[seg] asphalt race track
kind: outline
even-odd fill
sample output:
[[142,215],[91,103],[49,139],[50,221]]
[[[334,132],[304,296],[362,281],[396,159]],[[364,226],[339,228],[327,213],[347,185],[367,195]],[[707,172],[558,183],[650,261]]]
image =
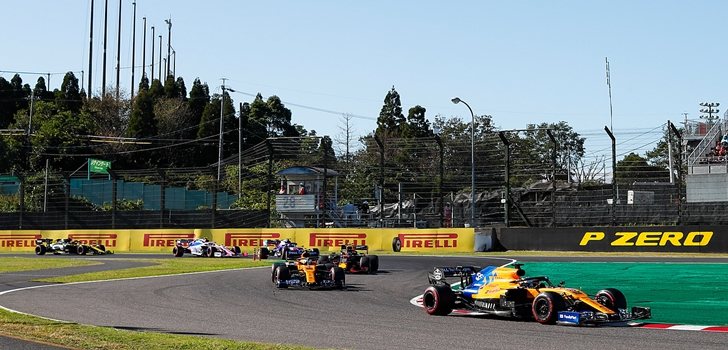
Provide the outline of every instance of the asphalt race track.
[[[470,264],[474,265],[501,264],[505,261],[492,258],[380,256],[380,273],[376,275],[347,275],[347,290],[277,290],[270,284],[270,268],[261,268],[165,277],[54,286],[17,291],[0,296],[0,305],[11,309],[55,319],[134,330],[197,335],[273,343],[299,344],[321,348],[362,349],[617,349],[725,349],[728,337],[725,333],[644,329],[633,327],[578,327],[554,326],[484,317],[431,316],[408,302],[427,287],[426,272],[434,266]],[[543,261],[547,259],[528,257],[525,261]],[[52,300],[53,308],[44,303],[38,300]]]

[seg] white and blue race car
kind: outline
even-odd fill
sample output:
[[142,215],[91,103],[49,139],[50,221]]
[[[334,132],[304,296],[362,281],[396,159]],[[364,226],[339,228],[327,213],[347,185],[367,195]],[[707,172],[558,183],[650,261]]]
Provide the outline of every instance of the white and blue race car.
[[205,238],[198,238],[196,239],[179,239],[177,240],[172,252],[175,257],[181,257],[185,254],[189,254],[194,256],[211,257],[237,257],[241,256],[241,249],[237,245],[229,248],[223,245],[210,241]]

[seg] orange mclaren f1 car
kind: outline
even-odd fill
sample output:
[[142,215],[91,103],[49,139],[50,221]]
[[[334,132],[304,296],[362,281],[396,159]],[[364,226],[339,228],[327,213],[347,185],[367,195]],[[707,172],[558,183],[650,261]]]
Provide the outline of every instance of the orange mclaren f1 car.
[[[426,313],[433,315],[447,315],[455,309],[463,309],[484,314],[528,320],[532,319],[543,324],[588,325],[623,323],[633,320],[651,318],[651,309],[646,307],[633,307],[627,310],[627,301],[622,292],[611,287],[601,290],[591,297],[579,289],[565,288],[562,282],[555,287],[546,276],[526,277],[521,264],[514,263],[502,267],[490,266],[480,269],[471,266],[437,267],[427,275],[431,286],[426,289],[422,299]],[[452,285],[445,280],[448,277],[459,277],[459,290],[453,290]]]
[[296,287],[321,288],[334,288],[343,289],[345,286],[345,271],[340,267],[332,263],[318,263],[318,257],[317,251],[307,251],[302,254],[301,258],[291,261],[277,262],[272,265],[272,273],[271,278],[275,287],[280,288]]

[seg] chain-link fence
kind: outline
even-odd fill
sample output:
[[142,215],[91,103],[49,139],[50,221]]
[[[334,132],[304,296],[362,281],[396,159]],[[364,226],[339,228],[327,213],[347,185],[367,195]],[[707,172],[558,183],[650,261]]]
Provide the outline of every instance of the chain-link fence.
[[[347,154],[334,155],[330,139],[315,137],[270,139],[209,167],[180,169],[114,170],[107,174],[42,172],[34,174],[8,174],[0,177],[0,227],[29,229],[219,227],[349,227],[353,226],[388,227],[578,226],[712,224],[724,221],[728,193],[719,183],[728,183],[727,165],[711,162],[707,170],[685,163],[691,143],[667,125],[647,131],[622,132],[614,135],[608,129],[572,135],[556,129],[511,130],[472,135],[396,138],[380,135],[363,137]],[[311,175],[292,174],[285,169],[312,169]],[[295,197],[299,182],[305,185],[306,194]],[[700,179],[706,171],[713,176],[711,185]],[[298,200],[304,207],[283,207]]]

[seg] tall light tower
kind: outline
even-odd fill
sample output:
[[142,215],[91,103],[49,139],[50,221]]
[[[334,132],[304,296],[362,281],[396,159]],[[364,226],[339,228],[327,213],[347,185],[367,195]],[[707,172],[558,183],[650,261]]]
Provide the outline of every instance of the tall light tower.
[[474,220],[475,204],[475,175],[474,140],[474,132],[475,128],[474,119],[474,114],[472,108],[464,101],[457,97],[456,97],[451,100],[454,104],[462,103],[466,105],[469,110],[471,114],[471,208],[470,223],[470,227],[474,227],[475,219]]
[[700,116],[700,118],[706,119],[709,124],[713,125],[715,121],[720,117],[718,116],[713,116],[713,114],[718,114],[719,110],[717,107],[721,104],[717,103],[710,102],[703,102],[699,104],[702,108],[700,110],[701,113],[707,113]]
[[154,78],[154,71],[155,51],[155,42],[154,44],[155,36],[155,27],[151,25],[151,41],[150,39],[151,45],[151,73],[149,78],[150,84]]
[[168,26],[168,48],[166,66],[166,72],[165,81],[167,76],[169,76],[170,72],[170,65],[171,39],[171,30],[172,24],[171,17],[167,20],[165,20],[165,24],[166,22]]

